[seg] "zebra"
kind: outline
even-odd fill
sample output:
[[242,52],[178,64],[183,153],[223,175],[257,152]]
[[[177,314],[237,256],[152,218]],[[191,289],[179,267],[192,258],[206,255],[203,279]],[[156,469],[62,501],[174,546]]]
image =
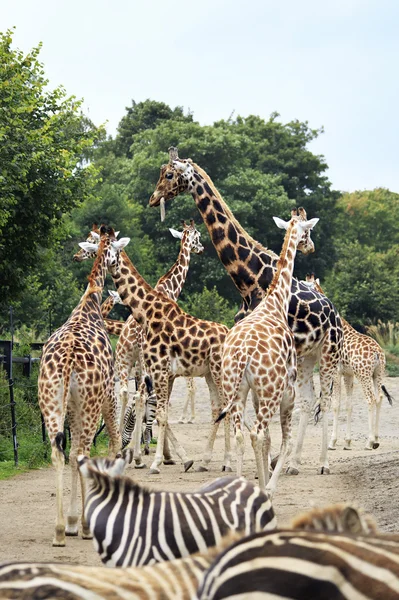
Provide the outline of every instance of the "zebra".
[[78,462],[80,473],[87,482],[87,496],[84,512],[89,529],[93,536],[95,547],[103,563],[109,566],[127,567],[132,566],[142,566],[186,556],[218,544],[223,536],[230,531],[242,531],[246,534],[256,531],[268,530],[276,528],[276,519],[269,495],[258,487],[242,478],[232,477],[221,477],[192,493],[156,491],[141,486],[128,477],[121,477],[127,457],[113,461],[105,459],[90,459],[80,455]]
[[[145,409],[144,421],[146,425],[144,433],[144,452],[147,456],[150,452],[149,448],[152,437],[152,428],[155,418],[157,402],[156,397],[151,378],[147,375],[145,377],[145,382],[147,391],[147,395]],[[126,448],[131,441],[136,421],[136,404],[134,400],[125,414],[124,421],[124,425],[122,433],[122,448]]]
[[228,533],[217,547],[209,548],[203,553],[198,553],[187,557],[140,568],[134,567],[115,569],[104,567],[92,567],[52,563],[15,562],[0,565],[0,598],[24,599],[47,598],[79,599],[88,600],[100,599],[159,600],[190,600],[195,597],[196,591],[206,570],[219,553],[236,539],[240,535]]
[[371,517],[362,514],[351,506],[342,505],[322,511],[317,510],[297,518],[293,523],[296,528],[256,533],[238,540],[217,556],[213,563],[204,575],[196,596],[197,600],[247,599],[264,598],[306,600],[332,599],[343,600],[391,600],[399,598],[399,535],[385,535],[377,533],[375,523]]

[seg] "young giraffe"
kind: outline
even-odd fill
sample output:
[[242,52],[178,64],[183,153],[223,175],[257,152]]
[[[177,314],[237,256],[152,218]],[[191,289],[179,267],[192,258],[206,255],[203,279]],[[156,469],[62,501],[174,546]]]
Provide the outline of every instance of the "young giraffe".
[[[160,473],[159,467],[162,461],[166,432],[187,472],[194,462],[189,460],[185,451],[178,442],[168,422],[168,406],[174,380],[177,376],[205,376],[210,394],[212,413],[212,425],[202,462],[197,470],[206,471],[211,458],[218,425],[215,421],[224,403],[221,380],[221,365],[223,345],[228,329],[225,325],[207,321],[188,315],[172,300],[160,291],[153,288],[143,279],[126,254],[121,252],[121,269],[117,272],[111,269],[111,273],[117,290],[124,304],[130,308],[133,316],[142,327],[145,333],[143,348],[145,362],[152,379],[157,398],[157,409],[156,414],[159,430],[156,453],[150,470],[151,474]],[[228,419],[225,424],[225,453],[222,471],[231,471],[231,459],[229,425]],[[93,252],[81,251],[73,257],[79,261],[91,257]],[[141,432],[141,421],[142,411],[140,407],[137,419],[137,431]],[[136,435],[134,452],[136,461],[137,436]]]
[[[205,250],[200,241],[200,233],[196,228],[192,219],[189,225],[182,221],[183,227],[183,232],[169,229],[173,236],[181,240],[180,250],[177,260],[168,271],[158,281],[154,288],[173,300],[177,301],[187,277],[192,252],[199,255]],[[141,327],[131,314],[123,328],[116,347],[116,366],[120,379],[121,423],[122,425],[128,399],[128,387],[129,375],[134,365],[139,360],[139,352],[143,345],[145,338]],[[174,464],[170,457],[167,458],[168,464]]]
[[[287,230],[274,277],[263,300],[245,319],[237,323],[227,336],[224,347],[222,365],[222,376],[224,397],[227,405],[218,418],[223,418],[229,410],[233,419],[237,448],[237,475],[241,477],[244,451],[244,440],[242,424],[248,392],[251,388],[256,414],[256,418],[250,434],[256,460],[260,488],[269,490],[274,493],[280,472],[284,464],[291,438],[292,413],[295,397],[295,383],[297,374],[295,345],[293,334],[288,324],[288,312],[294,263],[297,249],[306,254],[313,245],[309,232],[317,224],[318,218],[307,221],[304,209],[299,209],[299,215],[293,209],[289,223],[274,217],[277,226]],[[269,422],[279,406],[282,437],[280,453],[269,484],[269,459],[270,447]]]
[[[169,148],[170,157],[169,164],[162,166],[159,181],[149,202],[151,206],[157,206],[183,193],[191,193],[202,216],[218,255],[241,295],[243,299],[243,307],[240,313],[241,318],[247,312],[254,309],[263,297],[273,278],[278,256],[251,238],[235,218],[206,173],[190,159],[179,159],[176,148]],[[293,278],[289,308],[288,320],[294,335],[298,359],[298,386],[300,394],[301,414],[295,451],[291,458],[288,473],[297,475],[308,419],[315,403],[313,380],[313,370],[315,363],[319,360],[319,366],[321,389],[321,411],[326,412],[329,407],[333,375],[339,362],[342,339],[342,332],[340,318],[332,303],[324,296]],[[329,473],[329,467],[327,451],[328,441],[327,417],[323,421],[323,435],[319,470],[321,474]]]
[[[88,456],[101,411],[110,437],[110,452],[114,454],[121,448],[121,441],[115,421],[116,400],[114,392],[113,361],[111,344],[104,328],[100,307],[100,300],[107,270],[112,268],[114,273],[119,271],[120,250],[129,242],[129,238],[116,241],[112,228],[102,227],[97,257],[89,277],[89,283],[85,293],[65,324],[53,333],[43,348],[38,383],[38,399],[52,446],[52,462],[56,470],[56,495],[57,511],[54,546],[65,546],[65,535],[78,535],[77,492],[77,455],[83,453]],[[66,528],[63,507],[63,474],[65,445],[64,422],[67,413],[71,434],[70,462],[72,471],[71,501]],[[82,516],[83,538],[91,538],[90,533]],[[91,244],[83,243],[82,248],[89,249]],[[82,500],[84,505],[84,488],[82,484]]]
[[[334,418],[332,435],[329,446],[329,450],[335,450],[338,434],[338,421],[341,397],[341,376],[343,375],[346,394],[347,424],[344,450],[351,450],[351,431],[352,399],[354,376],[359,381],[368,404],[368,439],[365,449],[370,450],[379,448],[379,420],[383,394],[387,397],[388,401],[392,406],[392,398],[382,383],[386,364],[384,351],[376,341],[369,336],[357,332],[346,320],[341,317],[344,337],[343,341],[341,362],[334,378],[332,401]],[[318,292],[323,293],[319,280],[314,278],[314,273],[306,276],[306,282],[314,287]]]
[[118,293],[112,290],[108,290],[109,295],[103,303],[102,303],[100,308],[103,319],[106,319],[112,310],[116,303],[117,304],[123,304],[120,298]]

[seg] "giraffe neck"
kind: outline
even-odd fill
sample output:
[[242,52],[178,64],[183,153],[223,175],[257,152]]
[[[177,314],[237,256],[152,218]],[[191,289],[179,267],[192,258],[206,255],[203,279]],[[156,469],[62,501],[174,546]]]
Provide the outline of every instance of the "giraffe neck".
[[151,287],[139,273],[125,252],[121,252],[120,259],[120,268],[116,273],[113,269],[111,272],[115,286],[124,304],[130,308],[135,320],[146,329],[153,318],[160,320],[173,305],[179,311],[179,307],[171,300],[167,296]]
[[[193,163],[191,172],[186,175],[188,183],[188,190],[192,195],[201,214],[215,248],[221,261],[238,289],[242,297],[246,298],[254,289],[262,287],[261,294],[267,288],[273,277],[273,268],[277,255],[263,246],[249,235],[236,219],[207,174],[197,165]],[[263,283],[258,282],[261,276]]]
[[155,289],[161,292],[170,298],[175,301],[177,300],[187,277],[190,261],[191,253],[189,240],[187,235],[184,234],[182,241],[179,254],[177,259],[173,266],[159,279],[155,287]]
[[[259,310],[265,310],[266,314],[270,314],[271,310],[286,320],[288,319],[288,314],[291,292],[292,279],[299,234],[297,225],[295,221],[291,221],[286,232],[282,249],[277,264],[277,269],[265,297],[259,305]],[[272,304],[269,300],[273,300]]]
[[109,314],[113,308],[114,306],[114,300],[112,296],[109,296],[101,305],[101,313],[103,318],[105,319]]
[[102,251],[100,251],[93,265],[92,270],[88,278],[89,282],[85,292],[76,308],[73,312],[71,316],[78,313],[90,311],[97,313],[102,320],[101,309],[101,297],[107,272],[106,259],[106,249],[102,246]]

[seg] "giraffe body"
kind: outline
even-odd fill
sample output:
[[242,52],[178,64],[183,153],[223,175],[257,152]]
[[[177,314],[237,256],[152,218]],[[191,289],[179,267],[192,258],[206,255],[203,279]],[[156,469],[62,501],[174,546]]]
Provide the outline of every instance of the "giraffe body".
[[[301,215],[301,221],[294,210],[291,221],[287,224],[278,220],[279,225],[287,228],[282,251],[278,262],[276,274],[266,296],[256,308],[243,320],[236,324],[227,336],[223,353],[222,370],[223,390],[227,406],[221,415],[230,409],[233,420],[237,447],[237,475],[241,477],[244,449],[243,421],[248,390],[252,390],[256,419],[251,431],[251,441],[255,453],[260,489],[267,488],[273,493],[291,441],[291,431],[292,413],[295,397],[295,384],[297,373],[295,344],[293,335],[288,323],[288,312],[292,275],[297,247],[306,251],[311,243],[309,232],[318,220],[306,221],[305,211]],[[279,407],[282,433],[282,441],[280,453],[270,483],[268,483],[269,471],[270,438],[268,427],[270,420]]]
[[[159,205],[162,198],[167,202],[182,193],[191,193],[207,228],[211,239],[221,261],[241,295],[243,303],[238,317],[242,317],[256,307],[263,297],[274,276],[278,256],[250,237],[236,219],[222,198],[209,177],[200,167],[189,159],[179,159],[175,148],[170,148],[170,163],[162,166],[160,177],[155,190],[149,201],[151,206]],[[301,415],[295,451],[291,458],[288,473],[297,474],[308,420],[315,403],[315,396],[313,384],[313,369],[318,360],[321,386],[321,397],[320,406],[323,413],[328,411],[331,395],[331,385],[339,360],[342,341],[342,330],[339,316],[331,302],[323,295],[293,277],[288,317],[289,324],[294,336],[298,360],[298,387],[300,398]],[[329,472],[327,450],[328,442],[327,417],[323,421],[323,435],[319,470],[321,474]]]
[[[52,460],[57,472],[57,487],[56,491],[57,513],[55,533],[53,546],[65,546],[65,535],[78,535],[77,495],[77,455],[82,453],[88,456],[101,411],[110,437],[110,450],[113,454],[121,448],[121,441],[115,421],[116,402],[114,393],[112,348],[103,324],[100,305],[101,294],[107,269],[114,265],[114,271],[118,271],[119,251],[128,239],[115,242],[113,230],[105,227],[101,237],[98,256],[91,273],[87,290],[65,324],[53,333],[43,348],[38,381],[38,394],[39,404],[50,439],[52,450]],[[65,441],[63,431],[65,415],[68,415],[71,437],[70,461],[72,470],[71,503],[65,528],[63,505],[63,476]],[[83,537],[91,537],[82,517]],[[84,489],[82,485],[82,497],[84,501]]]
[[[218,426],[215,421],[223,405],[223,396],[221,378],[221,362],[223,345],[228,329],[225,325],[199,319],[184,312],[176,303],[161,292],[153,288],[143,279],[126,254],[121,252],[121,269],[117,272],[111,270],[116,288],[124,304],[131,308],[133,316],[144,330],[145,338],[143,352],[146,367],[152,379],[157,398],[157,409],[156,416],[159,427],[159,431],[156,454],[150,473],[158,473],[162,458],[167,435],[187,471],[194,462],[189,460],[185,451],[178,442],[168,422],[168,408],[170,395],[175,377],[180,376],[188,377],[205,376],[210,393],[212,416],[212,426],[200,470],[206,470],[211,457]],[[229,423],[226,419],[225,428],[225,451],[223,470],[231,472],[231,458],[229,428]],[[86,259],[91,255],[80,252],[75,256],[76,261]],[[137,427],[141,430],[141,423]]]
[[[341,398],[341,381],[343,376],[346,394],[346,401],[347,421],[345,443],[344,450],[351,450],[351,430],[352,400],[354,377],[360,382],[368,407],[368,438],[365,449],[370,450],[379,448],[379,422],[381,406],[384,394],[392,405],[392,399],[383,385],[386,361],[384,352],[380,345],[371,337],[357,332],[346,320],[341,317],[343,330],[343,339],[341,359],[339,367],[334,378],[332,404],[334,418],[332,435],[329,446],[330,450],[335,450],[338,437],[338,422]],[[318,292],[323,293],[319,280],[312,275],[307,277],[307,283],[312,285]]]

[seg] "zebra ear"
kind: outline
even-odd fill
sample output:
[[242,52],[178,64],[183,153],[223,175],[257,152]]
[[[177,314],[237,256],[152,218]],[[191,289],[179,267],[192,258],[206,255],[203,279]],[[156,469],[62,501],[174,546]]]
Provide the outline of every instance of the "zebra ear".
[[344,510],[342,514],[342,522],[344,527],[344,531],[353,534],[357,534],[362,533],[363,529],[360,515],[357,509],[351,506],[347,506]]
[[87,464],[89,460],[85,455],[81,455],[77,456],[78,468],[82,476],[83,477],[87,479],[90,477],[89,473],[88,464]]

